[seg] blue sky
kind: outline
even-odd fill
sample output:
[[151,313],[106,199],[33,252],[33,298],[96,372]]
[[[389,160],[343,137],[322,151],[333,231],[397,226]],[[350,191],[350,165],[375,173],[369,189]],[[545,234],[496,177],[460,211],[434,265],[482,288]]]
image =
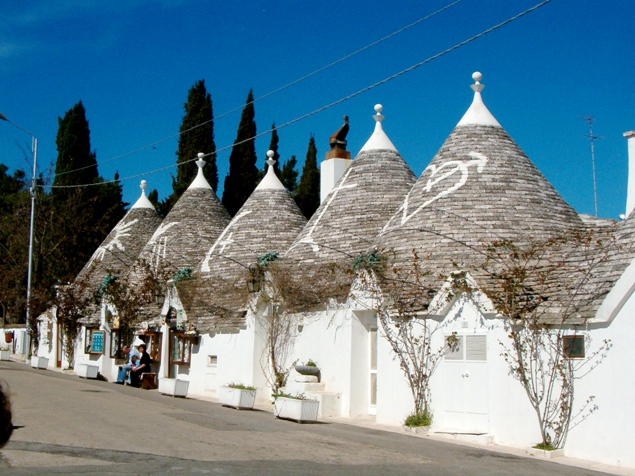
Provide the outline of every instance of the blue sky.
[[[133,0],[119,2],[55,0],[3,1],[0,10],[0,111],[14,122],[33,132],[39,138],[39,170],[46,175],[56,156],[57,119],[81,99],[85,106],[101,175],[110,180],[117,170],[123,179],[175,164],[178,132],[189,87],[203,78],[214,103],[216,148],[231,147],[249,88],[258,98],[448,5],[452,0],[345,1]],[[295,154],[302,165],[310,135],[315,135],[320,161],[328,148],[328,137],[341,126],[343,114],[350,116],[349,150],[355,155],[373,131],[373,105],[384,105],[384,129],[418,177],[471,103],[471,73],[483,72],[484,98],[487,107],[560,193],[579,213],[594,213],[591,157],[587,123],[579,116],[594,116],[594,134],[603,137],[595,144],[599,216],[617,219],[626,206],[627,146],[623,132],[635,129],[635,62],[633,58],[635,2],[627,1],[552,0],[549,4],[504,27],[378,87],[279,130],[282,160]],[[293,120],[358,91],[441,52],[537,4],[540,0],[463,0],[448,10],[308,79],[255,103],[258,133]],[[30,167],[21,149],[29,147],[28,135],[0,121],[0,161],[13,169]],[[138,182],[143,178],[164,197],[171,191],[170,170],[122,181],[125,201],[132,202],[139,196]],[[227,172],[230,149],[218,153],[220,188]],[[268,134],[255,143],[262,167],[269,142]]]

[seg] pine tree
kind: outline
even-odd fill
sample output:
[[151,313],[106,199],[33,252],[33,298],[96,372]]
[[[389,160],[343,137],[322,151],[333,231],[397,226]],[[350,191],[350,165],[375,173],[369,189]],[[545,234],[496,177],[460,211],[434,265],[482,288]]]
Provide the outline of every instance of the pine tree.
[[297,182],[298,172],[295,168],[297,164],[297,160],[295,155],[292,155],[283,165],[280,172],[280,179],[282,183],[291,195],[294,196],[297,188]]
[[256,125],[255,120],[255,112],[253,104],[253,91],[250,89],[237,131],[236,139],[229,160],[229,172],[225,179],[222,203],[232,217],[236,214],[254,190],[258,182],[258,170],[256,166],[257,158],[255,148]]
[[317,209],[320,203],[320,175],[317,166],[317,150],[313,135],[311,135],[308,145],[307,153],[300,180],[295,197],[295,200],[298,206],[308,220]]
[[185,113],[181,122],[177,153],[177,175],[172,181],[173,193],[160,204],[160,211],[163,215],[167,214],[183,193],[189,186],[196,176],[198,168],[193,160],[199,152],[205,153],[206,164],[204,168],[204,176],[215,191],[218,185],[218,174],[215,151],[213,113],[211,95],[207,92],[204,80],[199,80],[189,89],[187,101],[184,105]]

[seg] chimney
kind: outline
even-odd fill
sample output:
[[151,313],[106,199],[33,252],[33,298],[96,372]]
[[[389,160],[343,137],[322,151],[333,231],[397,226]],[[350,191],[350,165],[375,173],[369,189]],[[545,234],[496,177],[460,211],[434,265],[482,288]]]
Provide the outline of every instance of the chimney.
[[624,132],[623,136],[627,138],[628,150],[628,180],[627,189],[626,212],[626,217],[628,217],[635,207],[635,130]]
[[320,165],[320,174],[321,178],[320,191],[320,199],[322,203],[349,167],[351,163],[350,152],[346,150],[347,141],[345,139],[349,129],[348,116],[344,116],[344,125],[331,136],[329,141],[331,148],[326,154],[325,160]]

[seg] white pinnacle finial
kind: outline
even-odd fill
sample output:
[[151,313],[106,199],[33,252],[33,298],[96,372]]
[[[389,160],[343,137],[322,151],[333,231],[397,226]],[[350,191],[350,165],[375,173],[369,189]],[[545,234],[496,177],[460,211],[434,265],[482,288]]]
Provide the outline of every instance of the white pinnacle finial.
[[383,109],[383,107],[381,104],[376,104],[374,107],[374,111],[375,109],[376,113],[373,117],[375,121],[380,122],[384,119],[385,115],[384,117],[381,113]]
[[188,188],[188,190],[197,188],[200,189],[211,189],[211,187],[205,178],[203,171],[203,167],[204,167],[206,163],[204,159],[205,154],[201,152],[197,153],[198,160],[195,162],[198,167],[197,175],[193,181]]
[[147,187],[147,183],[146,180],[141,180],[140,185],[142,192],[140,197],[131,208],[132,209],[146,208],[150,209],[154,209],[154,207],[147,197],[145,191]]
[[273,150],[269,150],[267,151],[267,155],[268,159],[266,161],[267,164],[271,167],[275,166],[276,160],[272,158],[274,157],[275,153]]
[[480,82],[482,78],[482,74],[479,72],[475,72],[472,74],[472,78],[475,82],[476,83],[470,86],[470,87],[473,91],[477,92],[481,92],[485,87],[486,86],[480,83]]
[[474,125],[484,125],[501,127],[500,125],[484,104],[482,99],[481,92],[485,87],[480,81],[482,80],[482,75],[479,71],[472,73],[472,79],[476,82],[469,87],[474,91],[474,97],[472,103],[457,125],[457,126]]
[[204,158],[205,154],[201,152],[197,153],[198,159],[196,162],[198,168],[202,170],[202,169],[206,162],[205,162]]

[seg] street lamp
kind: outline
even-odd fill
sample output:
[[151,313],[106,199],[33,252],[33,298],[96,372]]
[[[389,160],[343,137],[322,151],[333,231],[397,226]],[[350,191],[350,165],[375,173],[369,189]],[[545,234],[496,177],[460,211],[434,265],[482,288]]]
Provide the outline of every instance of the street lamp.
[[33,251],[34,231],[35,206],[36,190],[37,145],[38,141],[33,133],[9,120],[4,114],[0,112],[0,120],[5,121],[17,128],[29,134],[32,138],[33,167],[30,190],[31,200],[30,230],[29,239],[28,262],[27,289],[26,320],[25,347],[24,345],[25,358],[28,359],[30,348],[30,338],[29,334],[30,326],[30,300],[31,294],[32,272]]

